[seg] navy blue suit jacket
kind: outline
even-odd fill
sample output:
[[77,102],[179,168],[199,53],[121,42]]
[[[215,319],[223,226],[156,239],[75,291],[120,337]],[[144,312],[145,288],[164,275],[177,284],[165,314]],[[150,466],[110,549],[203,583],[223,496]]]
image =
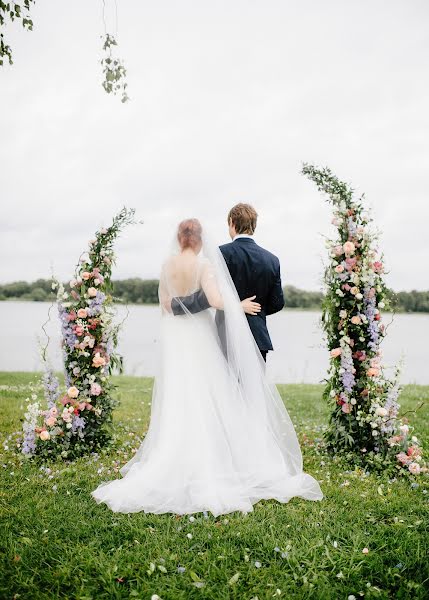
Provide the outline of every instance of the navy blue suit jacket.
[[[260,351],[273,350],[271,339],[267,328],[266,317],[281,310],[284,306],[284,298],[281,282],[279,258],[261,247],[251,238],[245,238],[237,238],[233,242],[220,246],[221,250],[238,293],[240,300],[256,295],[255,302],[261,303],[261,312],[256,315],[246,315],[251,330]],[[190,296],[180,298],[180,302],[193,314],[210,307],[203,292],[201,291]],[[221,341],[223,337],[224,319],[222,311],[217,311],[216,320]],[[183,307],[173,298],[172,305],[173,314],[183,314]]]
[[[252,333],[258,346],[261,351],[274,350],[266,323],[266,317],[283,309],[284,305],[284,298],[281,280],[279,259],[274,255],[260,246],[251,238],[236,238],[232,243],[219,246],[221,250],[238,293],[240,300],[256,295],[255,302],[261,303],[261,312],[256,315],[246,315]],[[222,313],[218,310],[217,321],[221,326]]]

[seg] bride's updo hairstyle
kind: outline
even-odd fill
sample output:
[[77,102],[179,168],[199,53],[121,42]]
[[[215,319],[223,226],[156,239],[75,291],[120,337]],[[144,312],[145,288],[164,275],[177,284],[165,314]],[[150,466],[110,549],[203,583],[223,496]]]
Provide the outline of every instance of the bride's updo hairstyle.
[[202,227],[198,219],[186,219],[179,224],[178,229],[177,237],[181,250],[186,250],[184,249],[190,248],[195,251],[199,251],[201,247],[202,243]]

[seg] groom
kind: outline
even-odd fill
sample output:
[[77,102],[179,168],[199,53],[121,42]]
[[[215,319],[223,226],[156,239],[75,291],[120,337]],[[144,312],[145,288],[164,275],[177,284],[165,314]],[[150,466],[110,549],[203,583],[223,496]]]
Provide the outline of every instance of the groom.
[[[248,204],[240,203],[233,207],[228,215],[229,234],[233,242],[219,246],[241,301],[255,295],[255,301],[261,305],[261,311],[255,315],[246,315],[251,330],[262,357],[266,361],[267,352],[273,349],[271,339],[267,328],[266,317],[279,311],[284,307],[284,298],[281,282],[279,258],[256,244],[253,238],[258,216],[254,208]],[[210,307],[204,292],[201,290],[189,296],[178,299],[173,298],[171,305],[172,311],[176,316],[184,313],[181,302],[190,313],[195,314]],[[224,329],[224,319],[222,311],[217,311],[216,318],[219,335],[222,342]]]

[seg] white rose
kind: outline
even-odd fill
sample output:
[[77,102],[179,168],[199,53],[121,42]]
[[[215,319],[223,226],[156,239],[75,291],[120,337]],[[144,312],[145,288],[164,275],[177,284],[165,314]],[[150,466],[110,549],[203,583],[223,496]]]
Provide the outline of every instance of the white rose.
[[379,308],[381,309],[385,308],[385,304],[384,302],[380,302],[378,305]]
[[404,424],[399,427],[400,431],[404,434],[407,434],[409,430],[409,426],[406,424]]
[[361,300],[363,299],[363,295],[361,293],[357,293],[359,294],[355,294],[357,295],[355,296],[357,300]]
[[376,415],[379,416],[383,417],[387,416],[388,412],[384,407],[378,407],[375,412]]

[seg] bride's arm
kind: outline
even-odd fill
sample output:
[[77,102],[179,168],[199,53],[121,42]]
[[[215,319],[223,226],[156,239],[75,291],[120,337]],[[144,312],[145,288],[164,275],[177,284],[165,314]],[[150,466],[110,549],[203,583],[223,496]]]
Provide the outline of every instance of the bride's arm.
[[165,266],[163,266],[161,273],[159,284],[158,293],[159,301],[163,311],[172,313],[171,304],[172,299],[168,291],[166,283],[165,270]]
[[213,267],[208,263],[204,265],[203,270],[201,276],[201,286],[211,307],[222,310],[224,306],[222,297],[219,289],[217,283],[216,278]]
[[[224,306],[223,299],[217,284],[216,277],[213,268],[210,264],[206,264],[204,267],[201,278],[201,286],[210,305],[218,310],[222,310]],[[251,315],[257,315],[261,310],[261,305],[253,300],[257,297],[255,295],[240,302],[245,313]]]

